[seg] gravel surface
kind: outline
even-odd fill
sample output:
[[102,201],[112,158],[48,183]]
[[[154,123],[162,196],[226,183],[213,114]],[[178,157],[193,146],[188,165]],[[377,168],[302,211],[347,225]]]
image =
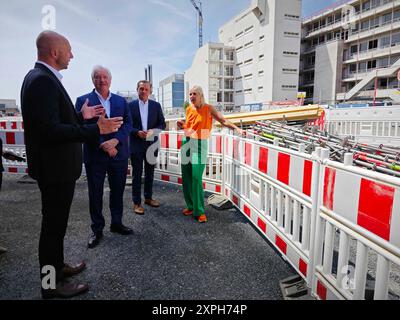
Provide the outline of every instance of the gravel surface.
[[[278,300],[283,299],[279,285],[279,281],[296,273],[236,209],[219,211],[207,206],[208,223],[200,224],[191,217],[186,217],[181,214],[184,203],[181,187],[155,182],[154,189],[154,198],[162,203],[161,207],[154,209],[146,206],[145,216],[139,216],[133,213],[130,199],[131,187],[127,186],[124,197],[124,224],[133,228],[135,234],[128,236],[109,233],[110,216],[108,206],[108,191],[104,192],[104,213],[106,221],[104,236],[99,246],[93,249],[87,249],[87,241],[90,231],[90,221],[88,209],[88,194],[86,181],[80,180],[77,184],[65,242],[65,256],[67,262],[77,262],[83,260],[87,261],[87,270],[74,277],[76,281],[88,282],[90,287],[89,292],[75,299],[158,299],[162,300],[179,299],[195,300],[200,299],[259,299]],[[0,299],[40,299],[40,287],[37,251],[41,219],[40,192],[35,184],[22,184],[17,182],[20,176],[5,174],[0,196],[0,245],[7,247],[9,252],[0,255]]]

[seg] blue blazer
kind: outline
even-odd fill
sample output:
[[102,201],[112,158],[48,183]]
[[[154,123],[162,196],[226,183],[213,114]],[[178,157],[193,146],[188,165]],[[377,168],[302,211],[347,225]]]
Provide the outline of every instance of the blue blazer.
[[[140,114],[139,104],[139,100],[135,100],[129,103],[130,112],[132,119],[132,129],[130,138],[131,154],[136,153],[141,153],[146,151],[149,146],[158,141],[158,134],[156,134],[153,141],[146,141],[137,136],[138,132],[143,130],[142,122]],[[151,100],[147,100],[149,101],[148,108],[149,108],[148,117],[147,129],[159,129],[160,131],[165,130],[166,125],[164,116],[162,110],[161,106],[158,102]]]
[[[132,127],[130,113],[126,99],[120,96],[111,93],[110,104],[110,118],[117,117],[123,117],[123,124],[117,132],[104,135],[100,135],[99,144],[87,143],[84,144],[84,163],[88,164],[92,162],[103,162],[108,161],[111,159],[106,152],[103,151],[99,146],[104,142],[113,138],[116,138],[119,142],[116,148],[117,148],[118,152],[116,156],[113,160],[117,161],[120,160],[127,160],[130,154],[129,150],[129,137]],[[101,105],[100,101],[94,89],[92,92],[77,98],[75,106],[76,110],[79,112],[87,99],[89,99],[89,106]],[[85,121],[87,123],[97,123],[98,118]]]

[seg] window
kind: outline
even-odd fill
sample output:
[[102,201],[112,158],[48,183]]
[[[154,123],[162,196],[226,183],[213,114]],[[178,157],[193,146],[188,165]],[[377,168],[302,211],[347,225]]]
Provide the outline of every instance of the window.
[[247,33],[253,30],[254,29],[254,25],[251,26],[245,29],[245,33]]
[[379,25],[379,17],[377,17],[375,18],[370,20],[370,28],[378,27]]
[[243,35],[243,31],[241,33],[240,31],[237,35],[236,33],[236,38],[238,38]]
[[357,48],[358,50],[358,46],[357,45],[353,45],[350,47],[350,51],[351,55],[355,54],[358,52]]
[[370,10],[371,5],[369,0],[365,2],[363,2],[362,7],[362,11],[365,11]]
[[284,32],[284,35],[290,37],[298,37],[299,35],[299,33],[295,32]]
[[396,33],[392,35],[391,47],[392,46],[394,46],[399,44],[400,42],[400,33]]
[[244,64],[242,63],[244,62],[239,62],[241,63],[237,63],[236,66],[238,67]]
[[297,15],[285,14],[285,16],[284,14],[285,18],[289,19],[298,20],[301,18]]
[[264,75],[264,71],[262,70],[261,69],[258,73],[258,74],[260,77]]
[[283,51],[284,56],[285,55],[289,55],[296,56],[298,55],[298,52]]
[[252,79],[253,74],[252,76],[252,74],[248,74],[244,76],[244,80],[248,80]]
[[244,48],[246,48],[250,47],[253,43],[253,41],[249,42],[244,45]]
[[375,49],[378,47],[378,40],[377,39],[369,41],[368,45],[368,49],[370,50]]
[[367,68],[367,63],[365,62],[360,62],[359,65],[358,71],[361,72],[365,72]]
[[245,60],[244,63],[245,65],[248,64],[252,63],[253,59],[247,59],[249,60]]
[[237,76],[235,80],[240,80],[244,77],[240,76],[238,78]]
[[389,66],[389,57],[382,57],[384,58],[380,58],[378,63],[379,67],[385,67]]
[[234,93],[240,94],[238,93],[242,93],[242,90],[239,90]]
[[259,55],[259,60],[263,60],[264,58],[264,54],[260,54],[262,55]]
[[293,90],[291,89],[295,89],[298,87],[295,85],[282,85],[282,89]]
[[251,94],[252,92],[252,88],[248,88],[250,89],[245,89],[244,92],[246,94]]
[[369,29],[369,20],[365,21],[364,20],[361,24],[361,31]]
[[261,35],[263,36],[260,36],[259,41],[260,39],[260,42],[264,40],[265,39],[265,35]]
[[296,73],[297,71],[297,69],[289,68],[284,68],[281,70],[285,73]]
[[357,70],[357,64],[351,64],[350,63],[349,68],[350,73],[355,73]]
[[258,88],[258,92],[263,92],[263,86],[259,86]]
[[367,69],[375,69],[376,67],[376,60],[371,60],[367,62]]
[[368,47],[368,43],[366,42],[362,43],[359,45],[359,52],[362,52],[367,51]]
[[383,24],[387,24],[387,23],[391,22],[392,18],[392,13],[390,13],[392,12],[388,13],[384,15],[383,14],[382,20]]
[[386,36],[379,39],[380,44],[380,48],[384,48],[390,46],[390,36]]
[[398,10],[394,12],[393,15],[393,21],[396,21],[400,19],[400,10]]

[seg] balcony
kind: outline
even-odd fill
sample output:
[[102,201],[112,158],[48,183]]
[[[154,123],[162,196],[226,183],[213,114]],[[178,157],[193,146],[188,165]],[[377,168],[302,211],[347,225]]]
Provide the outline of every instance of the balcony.
[[332,31],[336,29],[339,29],[342,25],[343,24],[341,19],[337,19],[339,20],[333,21],[323,26],[321,26],[315,29],[308,31],[305,36],[306,39],[317,35],[321,33],[326,33],[324,32]]
[[[348,56],[347,58],[348,59],[343,62],[343,64],[347,64],[359,62],[365,60],[367,60],[379,58],[400,53],[400,43],[393,46],[388,46],[384,48],[379,48],[370,50],[360,53],[357,58],[357,53]],[[396,61],[392,61],[393,64]],[[380,66],[383,67],[387,67],[385,66]]]
[[[400,5],[400,0],[395,1],[386,3],[385,4],[381,1],[373,7],[366,8],[361,11],[355,12],[355,15],[351,17],[341,17],[341,18],[319,27],[313,29],[309,31],[305,31],[305,37],[306,39],[328,31],[331,31],[349,24],[353,21],[354,22],[368,18],[373,16],[378,15],[392,8]],[[350,42],[356,40],[355,36],[360,33],[360,35],[366,31],[370,31],[369,30],[357,31],[352,33],[347,42]],[[375,29],[386,24],[390,24],[390,22],[386,22],[370,29]]]
[[399,29],[400,27],[400,18],[384,23],[381,23],[381,22],[377,25],[366,29],[355,31],[350,32],[347,40],[345,40],[345,43],[349,43],[353,42],[376,35],[389,32],[395,29]]

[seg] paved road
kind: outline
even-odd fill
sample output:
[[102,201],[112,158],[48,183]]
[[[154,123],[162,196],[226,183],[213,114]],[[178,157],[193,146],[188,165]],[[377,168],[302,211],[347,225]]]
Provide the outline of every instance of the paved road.
[[[131,187],[127,187],[125,194],[124,223],[133,228],[134,234],[130,236],[122,236],[110,233],[106,226],[105,236],[99,246],[93,249],[87,249],[86,244],[90,229],[87,188],[86,182],[78,181],[65,242],[66,261],[75,262],[84,259],[89,268],[75,279],[89,282],[90,292],[76,299],[188,299],[192,300],[201,299],[266,299],[277,300],[282,299],[278,281],[294,274],[293,270],[280,258],[276,252],[240,213],[234,209],[223,211],[207,208],[209,223],[200,224],[190,217],[185,217],[180,213],[184,205],[182,192],[180,187],[156,182],[154,188],[155,197],[163,203],[159,209],[146,209],[146,215],[139,216],[132,213],[130,197]],[[0,244],[7,247],[10,251],[0,256],[0,299],[40,299],[38,272],[37,247],[40,229],[41,216],[40,211],[40,195],[36,185],[17,183],[18,177],[6,175],[3,182],[3,189],[0,193]],[[108,193],[106,191],[104,207],[107,227],[109,225]]]

